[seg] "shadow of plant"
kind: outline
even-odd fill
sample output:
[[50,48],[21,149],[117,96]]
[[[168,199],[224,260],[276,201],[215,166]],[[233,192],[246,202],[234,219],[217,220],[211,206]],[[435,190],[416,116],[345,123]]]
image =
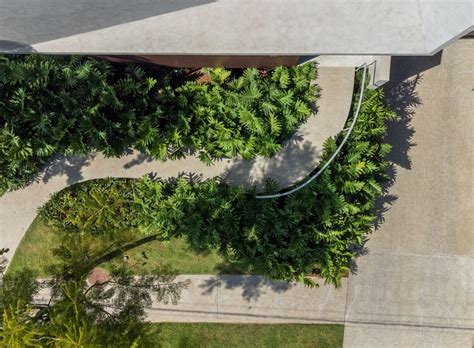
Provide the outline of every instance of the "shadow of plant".
[[282,293],[291,289],[295,284],[279,281],[273,281],[265,277],[253,275],[248,276],[234,275],[218,275],[218,276],[207,279],[204,284],[200,285],[203,290],[203,295],[208,295],[220,287],[224,287],[227,289],[235,289],[242,288],[242,297],[248,302],[258,300],[261,295],[267,290],[278,293]]
[[[396,113],[398,119],[387,122],[387,134],[385,138],[386,142],[392,145],[392,149],[387,158],[390,163],[387,173],[389,180],[382,188],[382,195],[377,198],[376,205],[376,214],[375,229],[378,230],[385,220],[383,215],[391,208],[399,197],[390,193],[390,189],[395,183],[397,176],[397,166],[409,170],[413,167],[409,154],[410,149],[417,145],[412,140],[415,130],[411,123],[417,109],[422,103],[416,90],[423,78],[421,72],[414,76],[403,79],[406,75],[406,68],[399,67],[400,71],[392,71],[393,76],[393,80],[384,87],[386,102],[390,109]],[[410,58],[407,64],[413,64],[414,61]]]
[[90,165],[92,160],[97,154],[90,154],[86,156],[68,156],[58,155],[54,156],[50,162],[40,171],[40,175],[41,179],[44,183],[48,183],[48,182],[52,177],[60,175],[67,175],[67,183],[71,185],[80,181],[84,179],[82,172],[82,168]]
[[155,160],[151,157],[142,153],[138,153],[132,160],[128,162],[123,166],[125,169],[129,169],[135,166],[141,165],[142,164],[146,162],[151,162]]
[[308,141],[301,141],[300,135],[297,134],[286,143],[284,148],[278,155],[269,159],[259,160],[255,159],[246,161],[240,160],[231,160],[228,167],[225,172],[221,177],[222,181],[232,186],[255,187],[260,191],[263,187],[262,177],[274,179],[283,188],[289,187],[295,182],[300,180],[312,171],[317,164],[322,150],[318,148]]

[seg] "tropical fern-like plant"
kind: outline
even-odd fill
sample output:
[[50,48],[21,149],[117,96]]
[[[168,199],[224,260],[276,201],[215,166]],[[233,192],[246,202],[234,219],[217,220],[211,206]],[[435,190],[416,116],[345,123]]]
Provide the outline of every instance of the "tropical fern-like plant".
[[316,91],[313,84],[317,70],[311,65],[289,68],[281,67],[263,72],[257,69],[231,70],[220,68],[202,69],[201,73],[210,78],[204,83],[186,80],[184,72],[174,69],[119,65],[77,56],[14,55],[0,57],[0,172],[0,194],[26,185],[53,154],[72,155],[85,155],[99,150],[107,156],[122,156],[130,147],[159,160],[181,158],[192,152],[198,153],[200,159],[210,165],[216,158],[242,156],[249,159],[258,155],[273,156],[282,145],[311,114],[310,104],[315,101]]

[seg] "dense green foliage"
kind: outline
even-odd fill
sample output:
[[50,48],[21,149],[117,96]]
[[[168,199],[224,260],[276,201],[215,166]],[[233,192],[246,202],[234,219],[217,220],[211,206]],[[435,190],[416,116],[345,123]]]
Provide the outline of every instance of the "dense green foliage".
[[[151,346],[146,343],[149,336],[145,318],[144,307],[152,304],[151,294],[156,291],[163,299],[170,292],[162,286],[169,288],[172,280],[169,276],[158,281],[149,277],[136,278],[122,270],[111,274],[110,280],[105,283],[87,284],[84,277],[71,281],[59,277],[47,282],[40,283],[34,279],[32,274],[27,270],[6,275],[0,282],[0,345],[13,348],[34,347],[134,347]],[[33,295],[41,288],[49,288],[50,294],[43,302],[33,301]],[[175,287],[182,288],[181,284],[173,283]]]
[[[306,275],[317,273],[327,282],[340,285],[341,274],[349,270],[355,259],[364,249],[365,237],[371,231],[375,217],[375,198],[382,193],[381,184],[387,180],[385,158],[391,147],[382,141],[386,131],[385,121],[394,117],[384,103],[382,90],[367,90],[357,124],[349,140],[337,158],[320,177],[304,189],[292,195],[278,199],[262,200],[255,199],[255,192],[231,187],[215,179],[199,182],[187,180],[183,177],[172,180],[152,180],[147,177],[138,180],[112,179],[89,182],[71,187],[55,195],[42,210],[42,217],[57,229],[79,234],[83,233],[96,234],[103,230],[123,232],[130,228],[138,228],[146,235],[162,239],[185,236],[193,247],[199,248],[217,248],[226,258],[249,265],[253,273],[259,273],[275,279],[302,281],[311,284]],[[323,160],[327,160],[336,148],[336,141],[330,138],[325,144]]]
[[[35,279],[35,274],[29,269],[18,270],[4,275],[0,272],[0,346],[12,347],[137,347],[146,346],[147,328],[144,321],[145,317],[144,307],[152,305],[152,295],[157,301],[177,303],[180,298],[182,290],[187,287],[189,281],[175,281],[175,277],[169,269],[154,269],[153,274],[137,278],[124,262],[117,262],[110,270],[109,279],[102,279],[98,282],[88,283],[87,278],[91,271],[97,265],[96,260],[102,256],[107,247],[104,243],[97,247],[99,237],[105,239],[114,245],[116,235],[107,233],[107,235],[75,234],[65,230],[60,236],[60,244],[53,250],[56,257],[49,268],[52,276],[49,280],[40,282]],[[34,295],[44,287],[45,291],[40,299]]]
[[311,114],[311,103],[316,99],[316,89],[311,82],[317,77],[314,65],[268,70],[248,69],[244,70],[206,69],[193,73],[186,69],[177,69],[118,65],[85,57],[29,55],[0,57],[0,194],[26,184],[48,160],[54,154],[87,154],[99,150],[107,156],[120,156],[132,147],[156,159],[180,158],[193,151],[206,163],[211,163],[214,158],[231,157],[239,155],[249,159],[257,155],[271,156],[279,150],[282,144]]

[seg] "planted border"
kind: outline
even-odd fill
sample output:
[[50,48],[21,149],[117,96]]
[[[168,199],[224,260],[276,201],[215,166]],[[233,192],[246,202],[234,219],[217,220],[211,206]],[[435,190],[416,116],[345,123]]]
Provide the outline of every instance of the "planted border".
[[[306,275],[318,274],[327,282],[340,287],[342,273],[356,270],[355,258],[363,254],[366,236],[371,233],[375,217],[375,200],[382,192],[382,184],[388,180],[386,173],[388,163],[385,158],[391,147],[383,141],[386,131],[385,121],[395,118],[393,114],[385,105],[382,90],[366,90],[358,121],[348,142],[331,166],[316,180],[300,191],[287,197],[269,200],[256,200],[254,191],[228,186],[217,178],[200,182],[190,181],[184,177],[168,180],[152,180],[148,176],[138,180],[122,179],[99,180],[76,185],[62,191],[54,196],[41,211],[42,217],[53,227],[65,233],[71,243],[77,236],[86,235],[106,241],[114,241],[126,237],[125,231],[131,228],[138,229],[144,234],[143,241],[184,237],[197,249],[209,248],[218,250],[226,259],[248,265],[252,273],[265,275],[273,279],[304,282],[309,285],[316,285]],[[328,139],[324,146],[323,163],[329,158],[337,146],[336,139]],[[87,267],[97,267],[97,260],[104,261],[110,253],[99,252]],[[139,239],[131,243],[140,243]]]
[[0,194],[24,186],[54,154],[71,155],[87,155],[98,150],[108,156],[121,156],[132,148],[159,160],[176,159],[194,153],[203,161],[210,165],[215,158],[242,156],[249,159],[258,155],[271,156],[277,153],[283,144],[310,115],[317,93],[314,84],[317,69],[311,64],[295,67],[281,67],[269,70],[247,69],[228,70],[220,68],[197,70],[114,64],[85,57],[67,56],[22,55],[18,56],[0,56]]

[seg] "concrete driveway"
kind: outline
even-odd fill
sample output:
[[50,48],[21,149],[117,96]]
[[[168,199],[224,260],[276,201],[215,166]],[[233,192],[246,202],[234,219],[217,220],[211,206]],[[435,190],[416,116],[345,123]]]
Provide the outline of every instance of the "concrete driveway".
[[457,42],[436,57],[418,58],[394,58],[392,68],[392,81],[386,89],[388,99],[401,116],[400,120],[390,125],[389,141],[395,146],[390,158],[395,164],[393,176],[395,180],[384,199],[386,208],[385,221],[373,235],[368,245],[370,254],[360,259],[358,275],[350,278],[346,308],[346,323],[344,343],[345,347],[474,347],[474,237],[473,158],[474,132],[474,40],[465,39]]

